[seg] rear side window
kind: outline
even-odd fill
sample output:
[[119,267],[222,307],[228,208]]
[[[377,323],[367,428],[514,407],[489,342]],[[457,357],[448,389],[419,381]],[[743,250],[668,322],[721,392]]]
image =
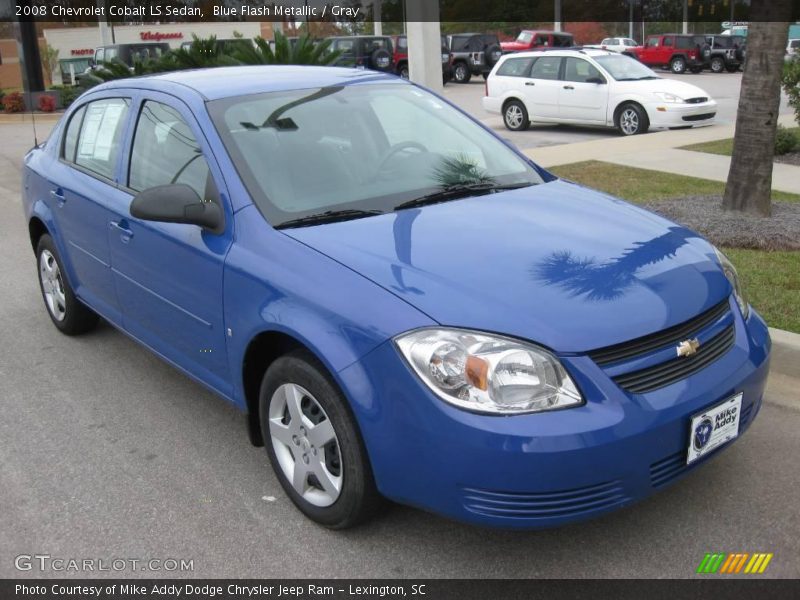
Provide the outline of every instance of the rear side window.
[[542,57],[537,59],[533,66],[531,73],[531,77],[537,79],[546,79],[553,80],[558,79],[561,60],[561,57]]
[[109,179],[113,179],[114,173],[122,142],[130,100],[126,98],[109,98],[88,103],[85,108],[77,142],[74,163],[96,174]]
[[702,38],[697,39],[689,37],[678,37],[676,47],[680,49],[690,49],[694,48],[699,45],[705,42]]
[[70,162],[75,162],[78,138],[83,118],[86,108],[84,106],[80,108],[71,116],[65,133],[62,154],[63,159]]
[[534,58],[509,58],[498,69],[497,74],[498,76],[521,77],[528,77],[530,73]]
[[146,101],[141,110],[136,127],[130,161],[128,188],[138,191],[161,185],[176,184],[186,184],[193,188],[200,198],[207,198],[207,186],[211,184],[208,164],[202,154],[201,148],[187,123],[176,110],[169,106],[155,101]]

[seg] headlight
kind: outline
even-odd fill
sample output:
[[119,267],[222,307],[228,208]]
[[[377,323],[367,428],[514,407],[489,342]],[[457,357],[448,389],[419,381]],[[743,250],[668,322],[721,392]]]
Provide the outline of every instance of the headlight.
[[584,402],[575,385],[556,357],[545,350],[513,339],[460,329],[438,328],[418,330],[398,336],[395,341],[403,355],[423,381],[441,398],[452,405],[475,412],[495,414],[513,414],[538,412],[580,405]]
[[747,319],[749,315],[749,305],[740,282],[737,271],[731,262],[720,250],[715,247],[714,250],[726,277],[733,288],[735,297],[738,305],[744,318]]
[[654,92],[655,95],[664,102],[669,103],[683,103],[684,101],[683,99],[673,94],[664,92]]

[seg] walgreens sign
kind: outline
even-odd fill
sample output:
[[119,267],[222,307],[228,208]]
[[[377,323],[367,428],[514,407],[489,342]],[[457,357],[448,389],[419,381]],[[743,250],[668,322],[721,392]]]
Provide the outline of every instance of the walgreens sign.
[[140,32],[140,39],[143,41],[152,41],[159,42],[163,40],[178,39],[182,39],[184,36],[182,32],[170,32],[166,33],[146,31],[147,32]]

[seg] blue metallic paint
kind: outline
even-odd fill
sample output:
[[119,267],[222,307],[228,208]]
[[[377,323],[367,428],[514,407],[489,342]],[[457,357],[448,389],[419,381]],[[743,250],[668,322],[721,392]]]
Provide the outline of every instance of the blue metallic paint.
[[[710,336],[733,319],[736,331],[735,346],[719,360],[686,379],[644,395],[627,394],[611,381],[615,366],[600,369],[584,352],[654,332],[691,318],[732,293],[709,244],[688,230],[616,199],[542,174],[550,184],[336,224],[276,231],[267,224],[249,198],[206,112],[204,101],[233,95],[328,85],[394,81],[391,77],[344,69],[273,67],[187,72],[110,83],[94,89],[79,100],[125,95],[133,100],[115,186],[73,169],[57,158],[63,120],[54,130],[50,143],[26,156],[24,204],[27,219],[40,218],[55,240],[68,277],[79,297],[104,317],[193,378],[247,410],[241,367],[250,341],[266,330],[295,337],[323,362],[342,389],[359,424],[380,490],[388,497],[470,522],[509,527],[545,527],[589,517],[623,506],[654,492],[650,465],[663,463],[680,476],[680,455],[687,447],[690,414],[743,391],[744,432],[758,411],[768,371],[769,339],[765,324],[754,311],[745,323],[733,299],[730,314],[703,333]],[[479,415],[455,409],[432,394],[405,363],[391,339],[401,332],[438,324],[475,328],[520,337],[548,347],[559,356],[587,400],[585,406],[556,412],[506,417]],[[186,115],[205,153],[220,191],[227,227],[219,237],[190,226],[142,222],[129,215],[130,192],[123,185],[137,107],[144,97],[165,100]],[[77,195],[62,206],[49,194],[55,186]],[[134,234],[126,243],[105,221],[121,223]],[[89,219],[71,228],[62,214],[70,209]],[[664,360],[663,350],[640,358],[636,368]],[[199,354],[206,345],[217,353],[212,360]],[[87,259],[78,244],[101,260]]]

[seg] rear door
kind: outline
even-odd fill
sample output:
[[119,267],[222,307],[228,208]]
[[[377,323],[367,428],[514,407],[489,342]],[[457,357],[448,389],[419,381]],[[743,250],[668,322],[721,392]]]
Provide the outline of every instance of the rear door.
[[108,233],[108,223],[112,214],[110,208],[122,194],[118,186],[118,168],[121,154],[120,150],[127,126],[131,99],[123,94],[107,97],[95,98],[79,107],[70,117],[60,151],[60,160],[48,177],[51,186],[49,202],[68,258],[67,271],[76,294],[106,318],[114,322],[120,322],[119,306],[111,273]]
[[534,61],[534,57],[512,57],[506,59],[489,80],[490,94],[494,97],[504,98],[511,96],[518,97],[528,106],[533,106],[533,98],[528,98],[535,90],[535,83],[530,78],[531,67]]
[[599,81],[606,82],[605,78],[595,66],[583,58],[571,57],[565,57],[564,63],[562,87],[559,91],[559,114],[561,119],[596,124],[605,124],[608,99],[608,85]]
[[537,118],[550,119],[557,119],[559,115],[559,93],[562,83],[559,79],[562,58],[557,56],[549,56],[545,55],[537,58],[532,66],[530,78],[525,84],[527,89],[526,98],[526,106],[532,121]]

